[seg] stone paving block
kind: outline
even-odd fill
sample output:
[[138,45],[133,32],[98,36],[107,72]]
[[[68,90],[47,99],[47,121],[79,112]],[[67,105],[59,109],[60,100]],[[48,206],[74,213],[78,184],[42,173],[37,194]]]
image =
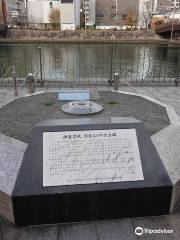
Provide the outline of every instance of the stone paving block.
[[148,91],[141,89],[137,89],[139,90],[135,92],[138,94],[142,94],[147,95],[150,93]]
[[169,216],[169,219],[172,225],[175,232],[176,236],[178,240],[180,239],[180,207],[177,209],[176,209],[175,213]]
[[[168,216],[159,216],[161,217],[156,217],[140,218],[136,218],[132,219],[133,224],[135,229],[138,227],[144,228],[143,229],[143,234],[140,236],[138,236],[138,240],[174,240],[178,240],[176,233],[173,226],[168,218]],[[145,229],[157,230],[161,229],[162,230],[166,229],[167,230],[174,230],[173,233],[164,234],[162,233],[152,233],[150,234],[145,232]]]
[[180,101],[179,103],[175,102],[171,103],[173,102],[170,102],[169,105],[171,105],[175,110],[178,115],[180,115]]
[[180,140],[180,126],[174,126],[174,125],[166,128],[152,136],[152,140],[161,158],[170,177],[174,185],[172,199],[171,208],[171,212],[175,208],[178,203],[180,203],[180,150],[179,146]]
[[5,222],[1,223],[1,232],[3,237],[1,238],[4,240],[17,240],[18,233],[18,229],[14,226],[8,223],[3,223]]
[[175,94],[180,97],[180,89],[179,88],[175,91],[173,91],[174,93]]
[[157,96],[156,99],[163,102],[165,104],[169,105],[172,101],[171,100],[166,97],[168,96],[164,96],[160,95],[162,96]]
[[136,88],[132,87],[122,87],[118,89],[125,92],[128,92],[137,93],[137,92]]
[[3,100],[6,95],[6,93],[4,93],[0,92],[0,100]]
[[[163,94],[159,93],[155,93],[157,94],[151,94],[151,96],[158,100],[163,99],[161,98],[166,98],[167,100],[167,96]],[[145,95],[146,95],[146,94],[145,93]],[[147,93],[147,95],[148,95],[148,94]]]
[[[169,87],[162,87],[162,88],[157,90],[157,91],[161,90],[160,91],[166,94],[169,94],[174,93],[173,90],[173,88]],[[152,92],[156,91],[156,89],[155,91],[156,87],[152,87],[151,91],[152,89]]]
[[80,223],[74,224],[60,225],[58,231],[58,240],[99,240],[97,237],[97,232],[96,228],[95,223],[91,222],[89,223]]
[[96,222],[98,238],[98,240],[121,240],[119,239],[126,240],[137,240],[137,238],[134,232],[134,229],[132,223],[130,219],[124,219],[120,220],[113,220]]
[[154,144],[168,172],[170,177],[174,184],[177,183],[180,178],[180,149],[179,145],[180,141],[180,126],[173,126],[172,125],[168,127],[155,134],[151,137]]
[[0,167],[1,165],[0,174],[0,190],[9,195],[11,195],[18,172],[20,167],[24,152],[25,152],[27,145],[25,143],[15,139],[9,137],[2,134],[0,134],[0,150],[1,148],[0,155]]
[[0,215],[4,216],[7,219],[11,222],[14,222],[12,207],[11,197],[14,186],[21,164],[25,150],[26,150],[27,144],[24,143],[20,141],[6,136],[2,134],[0,134],[0,167],[1,165],[0,172]]
[[18,234],[18,236],[16,240],[57,240],[58,236],[58,227],[55,225],[50,226],[46,225],[47,226],[40,226],[28,227],[20,228]]
[[174,93],[169,93],[165,95],[167,96],[165,97],[167,97],[173,100],[179,100],[180,98],[180,96]]

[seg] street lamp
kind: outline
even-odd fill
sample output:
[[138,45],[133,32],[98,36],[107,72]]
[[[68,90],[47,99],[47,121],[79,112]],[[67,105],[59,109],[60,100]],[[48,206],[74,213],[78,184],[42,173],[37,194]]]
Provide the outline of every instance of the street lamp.
[[116,23],[118,23],[118,0],[116,0]]
[[43,85],[43,78],[42,74],[43,76],[42,69],[42,47],[43,46],[39,45],[38,44],[37,49],[39,49],[39,59],[40,63],[39,61],[40,65],[40,81],[42,87]]

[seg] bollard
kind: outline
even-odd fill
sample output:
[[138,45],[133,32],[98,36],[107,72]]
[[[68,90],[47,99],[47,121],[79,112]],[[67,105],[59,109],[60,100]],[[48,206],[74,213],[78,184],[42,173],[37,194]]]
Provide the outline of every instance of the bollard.
[[114,80],[114,90],[118,90],[119,80],[119,73],[115,73]]
[[16,73],[15,66],[13,66],[12,71],[12,75],[14,86],[14,96],[18,96],[17,83]]
[[27,92],[31,94],[35,92],[35,79],[32,73],[29,73],[27,77],[26,78]]
[[177,87],[180,82],[180,72],[176,74],[175,84]]

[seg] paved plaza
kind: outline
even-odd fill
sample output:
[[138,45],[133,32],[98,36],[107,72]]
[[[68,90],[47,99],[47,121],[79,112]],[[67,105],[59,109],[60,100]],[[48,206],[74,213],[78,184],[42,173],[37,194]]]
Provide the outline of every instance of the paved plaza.
[[[26,227],[17,229],[17,228],[5,222],[1,218],[0,236],[0,240],[72,240],[109,240],[109,239],[116,240],[137,240],[141,239],[154,240],[180,240],[180,207],[177,207],[176,211],[168,216],[164,216],[140,218],[113,220],[91,222],[85,223],[79,223],[60,225],[42,226]],[[180,87],[123,87],[118,90],[140,94],[142,94],[151,97],[173,107],[178,115],[180,116]],[[0,108],[15,99],[13,88],[0,88]],[[135,233],[136,227],[141,227],[144,229],[158,230],[160,229],[173,230],[173,232],[164,234],[160,233],[155,234],[145,233],[139,237]],[[26,89],[22,87],[19,91],[18,97],[26,95]],[[107,90],[111,88],[99,88],[98,90]],[[49,91],[56,91],[59,89],[49,89]],[[44,89],[38,89],[36,91],[41,91]],[[97,87],[93,90],[97,91]],[[177,155],[178,161],[180,157]]]
[[[158,100],[173,107],[178,115],[180,115],[180,87],[159,87],[155,86],[157,87],[121,87],[119,90],[126,92],[130,92],[134,93],[143,94]],[[14,100],[14,92],[12,88],[0,88],[0,107],[10,100],[10,99]],[[27,93],[27,89],[22,87],[18,90],[19,94],[18,96],[22,96]],[[99,87],[98,91],[99,90],[111,90],[111,88],[109,87]],[[36,88],[36,92],[40,91],[44,91],[46,89],[40,88]],[[49,87],[49,91],[58,91],[58,89],[54,88],[50,89]],[[95,91],[97,91],[97,88],[94,88]],[[93,90],[93,88],[90,89]]]

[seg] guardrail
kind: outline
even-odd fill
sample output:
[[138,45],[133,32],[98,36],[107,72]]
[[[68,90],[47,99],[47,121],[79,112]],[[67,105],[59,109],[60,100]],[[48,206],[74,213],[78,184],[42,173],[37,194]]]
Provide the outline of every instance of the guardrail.
[[165,46],[152,46],[114,45],[71,45],[65,44],[63,45],[54,45],[49,47],[49,45],[35,46],[29,46],[25,51],[26,58],[21,57],[23,54],[17,51],[15,58],[11,58],[11,65],[3,67],[0,63],[0,85],[13,85],[14,83],[12,72],[12,65],[14,65],[16,70],[16,85],[25,84],[28,73],[33,73],[36,83],[37,84],[48,87],[53,86],[76,86],[80,85],[93,86],[104,85],[106,86],[113,85],[115,80],[118,78],[118,85],[128,85],[135,84],[144,85],[169,84],[174,85],[177,81],[177,77],[180,71],[180,48],[168,48]]

